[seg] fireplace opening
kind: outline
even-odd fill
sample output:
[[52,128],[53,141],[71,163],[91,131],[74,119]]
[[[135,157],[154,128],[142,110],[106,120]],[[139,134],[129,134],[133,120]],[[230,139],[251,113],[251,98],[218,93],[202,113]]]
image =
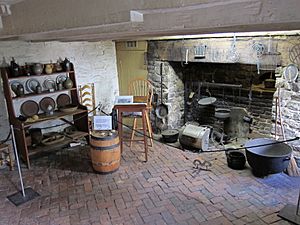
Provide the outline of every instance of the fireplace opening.
[[[275,91],[274,87],[265,86],[266,80],[274,80],[275,71],[261,71],[258,75],[256,65],[250,64],[228,63],[212,63],[190,62],[186,65],[179,62],[169,61],[163,61],[163,102],[169,106],[169,113],[163,124],[157,122],[154,124],[155,130],[161,131],[167,128],[172,129],[178,129],[188,122],[211,127],[216,131],[223,132],[230,138],[237,136],[246,137],[251,132],[255,132],[261,134],[269,134],[271,130],[272,108],[273,95]],[[151,77],[158,94],[160,97],[160,83],[159,75]],[[200,103],[204,100],[204,104]],[[212,101],[207,103],[207,100]],[[250,125],[249,121],[253,122]]]

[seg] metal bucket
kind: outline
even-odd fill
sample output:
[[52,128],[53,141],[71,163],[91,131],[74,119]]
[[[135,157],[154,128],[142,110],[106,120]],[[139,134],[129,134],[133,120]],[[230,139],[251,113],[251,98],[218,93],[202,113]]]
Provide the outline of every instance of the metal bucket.
[[190,124],[186,124],[182,132],[179,136],[179,141],[183,148],[194,150],[200,150],[200,149],[204,151],[208,150],[209,144],[209,138],[211,130],[211,128],[207,127],[198,126]]

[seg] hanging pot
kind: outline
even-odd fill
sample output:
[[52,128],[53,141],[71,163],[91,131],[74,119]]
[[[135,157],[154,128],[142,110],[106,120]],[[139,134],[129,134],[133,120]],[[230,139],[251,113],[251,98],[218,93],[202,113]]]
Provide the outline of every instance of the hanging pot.
[[215,111],[215,117],[219,119],[226,119],[230,117],[230,112],[232,111],[228,108],[223,108],[219,107],[221,108],[216,108]]
[[212,104],[216,102],[217,99],[214,97],[205,97],[207,98],[203,98],[198,101],[198,104],[202,106],[207,106]]
[[167,104],[166,106],[163,102],[163,96],[162,79],[162,71],[163,63],[160,64],[160,68],[161,84],[161,103],[156,107],[155,112],[156,116],[160,119],[165,119],[167,117],[168,113],[168,109]]

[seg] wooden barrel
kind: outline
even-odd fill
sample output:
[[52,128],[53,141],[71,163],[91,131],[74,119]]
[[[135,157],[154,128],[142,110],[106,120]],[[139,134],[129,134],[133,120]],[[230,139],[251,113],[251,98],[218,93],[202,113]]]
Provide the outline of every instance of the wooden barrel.
[[119,137],[117,133],[118,132],[92,132],[90,138],[91,153],[91,157],[92,165],[94,170],[100,173],[110,173],[115,171],[119,168],[120,164],[120,159],[121,155],[120,150],[120,144]]

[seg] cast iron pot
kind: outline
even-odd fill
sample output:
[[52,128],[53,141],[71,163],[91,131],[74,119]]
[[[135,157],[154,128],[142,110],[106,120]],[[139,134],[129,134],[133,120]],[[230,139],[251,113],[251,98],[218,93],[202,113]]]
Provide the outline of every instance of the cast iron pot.
[[[275,140],[266,138],[258,138],[249,141],[245,144],[246,152],[246,157],[248,162],[252,169],[253,174],[260,177],[266,176],[272,174],[283,172],[287,168],[290,161],[291,154],[293,149],[288,145],[284,143],[279,143]],[[264,145],[266,146],[254,147],[251,146]]]
[[31,137],[33,147],[34,146],[35,146],[41,143],[41,142],[43,138],[43,137],[42,133],[41,128],[31,128],[30,130],[29,128],[29,133]]
[[226,154],[228,167],[235,170],[241,170],[245,168],[246,158],[243,152],[242,152],[235,150],[229,150],[225,152]]
[[168,143],[173,143],[177,141],[179,135],[179,131],[175,129],[168,129],[163,131],[162,130],[162,134],[161,132],[163,138],[163,142],[164,141]]
[[222,120],[222,119],[226,119],[230,117],[230,112],[232,111],[228,108],[215,108],[215,117]]

